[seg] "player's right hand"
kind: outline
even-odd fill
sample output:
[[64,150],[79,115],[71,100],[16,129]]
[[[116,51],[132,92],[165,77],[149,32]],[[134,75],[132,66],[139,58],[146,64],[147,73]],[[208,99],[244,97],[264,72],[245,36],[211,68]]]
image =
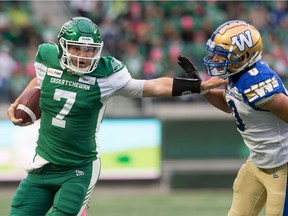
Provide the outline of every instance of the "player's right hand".
[[33,122],[31,122],[21,123],[24,121],[21,119],[16,119],[15,117],[15,113],[16,107],[19,105],[16,103],[14,103],[10,105],[7,111],[7,114],[8,118],[14,125],[19,126],[27,126],[33,124]]

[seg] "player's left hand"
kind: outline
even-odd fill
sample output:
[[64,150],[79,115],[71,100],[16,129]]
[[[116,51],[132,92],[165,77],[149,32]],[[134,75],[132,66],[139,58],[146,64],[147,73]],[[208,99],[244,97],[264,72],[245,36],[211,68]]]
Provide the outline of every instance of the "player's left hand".
[[202,80],[199,75],[197,70],[193,63],[187,58],[183,56],[179,56],[177,57],[178,61],[178,64],[185,72],[187,78],[197,79],[201,81],[202,81]]
[[[205,92],[205,90],[208,90],[219,87],[223,85],[229,84],[228,83],[228,79],[225,80],[219,77],[214,76],[214,77],[211,78],[207,80],[203,81],[202,80],[201,86]],[[204,91],[203,94],[205,94]]]
[[228,80],[225,80],[221,78],[217,77],[213,77],[206,81],[202,81],[201,77],[200,77],[198,72],[196,68],[192,62],[186,57],[182,56],[178,56],[178,65],[180,65],[183,69],[184,70],[187,77],[188,78],[196,79],[201,81],[201,94],[205,94],[207,91],[207,90],[219,87],[223,85],[228,84]]

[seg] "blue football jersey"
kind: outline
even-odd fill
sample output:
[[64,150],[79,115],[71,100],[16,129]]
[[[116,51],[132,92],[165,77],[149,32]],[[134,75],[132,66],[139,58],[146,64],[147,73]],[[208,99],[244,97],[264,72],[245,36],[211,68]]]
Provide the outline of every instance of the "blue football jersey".
[[233,115],[236,120],[237,127],[250,151],[250,158],[259,168],[269,168],[276,167],[288,162],[288,158],[285,154],[288,150],[288,124],[269,111],[259,108],[260,105],[269,102],[276,94],[281,93],[287,94],[287,90],[279,77],[267,64],[262,61],[258,61],[253,67],[240,76],[238,80],[230,78],[230,82],[226,89],[226,100],[233,112]]

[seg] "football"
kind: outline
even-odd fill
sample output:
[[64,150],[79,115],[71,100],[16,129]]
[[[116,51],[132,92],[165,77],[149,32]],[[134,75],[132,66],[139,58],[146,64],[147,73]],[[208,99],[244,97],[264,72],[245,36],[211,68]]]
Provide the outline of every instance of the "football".
[[41,118],[41,110],[39,105],[40,95],[40,89],[37,85],[37,87],[34,87],[24,93],[19,99],[19,103],[16,109],[15,114],[15,116],[18,120],[19,118],[23,119],[23,123],[29,122],[33,122]]

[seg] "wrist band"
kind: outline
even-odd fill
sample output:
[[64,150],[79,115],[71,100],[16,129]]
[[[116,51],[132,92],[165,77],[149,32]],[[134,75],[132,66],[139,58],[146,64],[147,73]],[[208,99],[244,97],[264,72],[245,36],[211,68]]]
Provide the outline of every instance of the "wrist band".
[[177,96],[186,95],[194,93],[201,93],[201,80],[197,79],[192,79],[178,78],[174,78],[173,81],[172,92],[172,96]]

